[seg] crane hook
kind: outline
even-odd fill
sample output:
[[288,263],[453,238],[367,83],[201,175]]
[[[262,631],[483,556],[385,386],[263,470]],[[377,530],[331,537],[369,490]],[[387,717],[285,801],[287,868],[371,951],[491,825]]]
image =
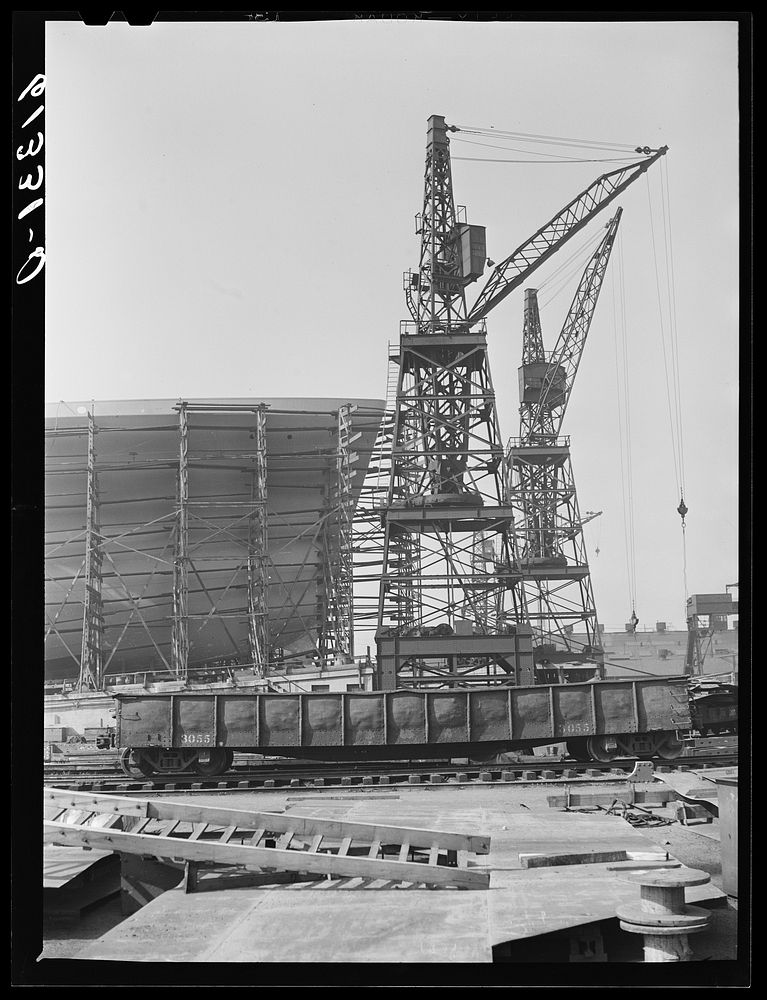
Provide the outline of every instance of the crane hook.
[[683,494],[680,499],[680,503],[677,508],[677,512],[679,513],[682,520],[682,523],[684,526],[686,514],[688,513],[688,509],[685,504]]

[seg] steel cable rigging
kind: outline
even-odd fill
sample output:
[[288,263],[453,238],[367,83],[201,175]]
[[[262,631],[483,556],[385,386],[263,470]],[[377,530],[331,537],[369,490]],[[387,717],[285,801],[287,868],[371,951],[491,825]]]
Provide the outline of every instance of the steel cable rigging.
[[622,241],[618,238],[617,275],[612,282],[613,323],[616,334],[614,342],[614,352],[616,383],[617,423],[618,427],[625,556],[626,560],[629,603],[632,610],[630,621],[635,630],[639,620],[636,614],[637,595],[636,576],[636,555],[633,494],[633,468],[631,442],[631,412],[628,349],[628,342],[626,326],[625,288]]
[[465,134],[472,134],[485,137],[504,138],[536,144],[556,145],[558,146],[608,150],[615,151],[635,151],[635,144],[596,140],[591,140],[583,138],[566,137],[491,128],[486,128],[478,126],[458,125],[455,130]]
[[569,288],[573,277],[582,272],[585,261],[590,257],[594,249],[603,236],[603,230],[598,230],[578,248],[557,268],[545,279],[539,285],[538,292],[546,290],[547,294],[538,302],[542,308],[550,304],[565,288]]
[[667,170],[660,173],[661,185],[661,214],[663,234],[663,249],[665,268],[665,298],[661,286],[653,213],[653,204],[651,190],[648,179],[647,190],[659,323],[659,330],[663,359],[670,436],[676,489],[680,499],[677,511],[681,517],[683,586],[685,602],[688,596],[686,542],[686,517],[688,510],[685,500],[684,449],[681,389],[673,250],[668,178]]
[[[539,164],[552,163],[617,162],[624,162],[634,158],[633,154],[643,151],[627,143],[616,143],[521,132],[471,126],[453,126],[451,130],[462,134],[453,141],[473,145],[519,153],[529,153],[530,157],[522,160],[496,157],[468,156],[453,156],[455,160],[482,162],[531,163]],[[574,153],[581,150],[585,153],[597,151],[619,153],[623,155],[617,156],[588,157],[584,156],[575,158]],[[551,146],[566,150],[568,154],[545,151],[541,146]],[[509,142],[528,144],[534,148],[521,148],[508,145]],[[479,139],[491,138],[508,144],[501,145],[496,142],[484,142]],[[464,135],[473,135],[480,138],[474,139],[463,138]],[[535,155],[549,159],[530,158]]]

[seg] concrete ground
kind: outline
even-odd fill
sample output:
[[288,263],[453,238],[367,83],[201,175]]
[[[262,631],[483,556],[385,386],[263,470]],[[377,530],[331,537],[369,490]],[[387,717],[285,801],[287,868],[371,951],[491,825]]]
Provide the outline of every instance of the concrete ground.
[[[544,784],[477,786],[396,786],[344,792],[338,789],[252,792],[195,793],[195,803],[265,811],[301,811],[304,805],[314,814],[325,804],[330,812],[351,800],[380,801],[381,810],[386,810],[398,800],[411,808],[428,795],[430,805],[455,806],[457,814],[479,800],[496,810],[507,810],[510,815],[527,813],[550,814],[547,797],[561,790],[562,785],[554,782]],[[707,835],[675,822],[666,826],[640,828],[643,836],[687,866],[705,871],[711,875],[711,884],[722,889],[720,843],[711,837],[718,823],[704,824]],[[123,917],[119,899],[112,899],[85,912],[76,924],[65,926],[47,923],[44,927],[44,944],[40,958],[72,958],[122,921]],[[697,959],[736,959],[737,921],[737,901],[729,900],[727,905],[713,908],[710,928],[690,941]],[[579,790],[609,792],[620,800],[626,795],[626,784],[599,784],[580,786]],[[654,813],[671,819],[671,809],[655,808]],[[179,800],[190,801],[190,795],[179,796]]]

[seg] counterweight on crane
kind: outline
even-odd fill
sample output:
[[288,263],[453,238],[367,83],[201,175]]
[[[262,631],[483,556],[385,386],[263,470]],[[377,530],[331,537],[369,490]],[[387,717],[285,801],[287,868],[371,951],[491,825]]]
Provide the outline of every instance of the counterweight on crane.
[[421,247],[418,272],[405,274],[406,299],[412,319],[401,323],[398,349],[391,357],[398,369],[389,490],[382,511],[384,546],[376,639],[379,688],[454,686],[533,683],[532,640],[512,509],[505,497],[504,456],[487,353],[485,316],[495,305],[665,152],[665,147],[644,160],[601,177],[497,268],[473,308],[466,308],[466,287],[482,275],[486,258],[484,228],[467,224],[464,210],[454,205],[448,132],[457,130],[436,114],[429,119],[422,212],[416,218]]

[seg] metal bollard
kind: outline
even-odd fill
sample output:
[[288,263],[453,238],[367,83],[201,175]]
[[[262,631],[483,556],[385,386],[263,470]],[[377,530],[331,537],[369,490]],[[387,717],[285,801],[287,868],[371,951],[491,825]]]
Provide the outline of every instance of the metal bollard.
[[622,880],[640,885],[640,901],[620,906],[616,912],[623,930],[644,935],[644,962],[689,961],[692,954],[687,935],[707,929],[710,913],[703,908],[685,903],[685,887],[709,883],[710,877],[705,871],[689,870],[647,871],[634,873],[624,876]]

